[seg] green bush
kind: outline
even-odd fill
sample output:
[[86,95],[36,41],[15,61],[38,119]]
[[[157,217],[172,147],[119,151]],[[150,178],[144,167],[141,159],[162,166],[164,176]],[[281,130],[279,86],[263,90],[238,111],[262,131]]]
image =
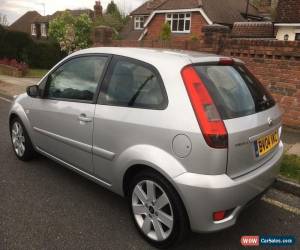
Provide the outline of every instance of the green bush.
[[30,38],[28,34],[21,32],[12,32],[4,29],[0,31],[0,58],[16,59],[18,62],[22,61],[26,62],[27,55],[26,52],[26,48],[32,44],[33,42],[31,38]]
[[71,54],[71,53],[80,49],[88,48],[92,43],[91,39],[92,25],[92,20],[86,13],[76,17],[72,15],[69,11],[65,11],[60,15],[50,22],[49,27],[49,36],[60,45],[61,51],[65,51],[67,54]]
[[161,28],[161,30],[160,37],[162,41],[169,41],[171,38],[171,28],[169,24],[168,23],[164,23]]
[[36,42],[26,49],[28,49],[27,53],[28,55],[28,63],[31,68],[45,69],[49,69],[51,68],[63,58],[63,57],[67,55],[61,51],[59,45],[55,43],[47,42]]
[[49,69],[63,58],[65,54],[61,52],[59,46],[51,41],[43,42],[38,42],[33,40],[28,34],[21,32],[9,31],[0,26],[0,59],[4,59],[4,58],[17,60],[19,62],[23,62],[27,64],[31,67]]

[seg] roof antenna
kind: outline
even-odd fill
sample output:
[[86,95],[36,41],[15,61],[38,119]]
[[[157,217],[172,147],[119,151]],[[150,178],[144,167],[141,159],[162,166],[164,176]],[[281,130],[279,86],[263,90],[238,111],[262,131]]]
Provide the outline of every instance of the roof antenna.
[[46,9],[45,10],[46,6],[45,8],[45,3],[38,3],[38,4],[43,6],[44,13],[43,14],[45,17],[45,13]]
[[250,0],[247,0],[246,13],[246,18],[248,21],[248,16],[249,8]]

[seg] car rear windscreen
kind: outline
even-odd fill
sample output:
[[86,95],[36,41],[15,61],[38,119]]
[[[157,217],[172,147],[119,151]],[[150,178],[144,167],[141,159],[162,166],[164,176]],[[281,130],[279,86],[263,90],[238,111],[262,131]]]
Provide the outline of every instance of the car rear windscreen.
[[275,105],[275,101],[260,82],[250,73],[244,65],[236,65],[230,66],[224,65],[208,65],[195,65],[194,67],[207,88],[216,105],[219,112],[223,120],[232,119],[250,115],[269,109]]

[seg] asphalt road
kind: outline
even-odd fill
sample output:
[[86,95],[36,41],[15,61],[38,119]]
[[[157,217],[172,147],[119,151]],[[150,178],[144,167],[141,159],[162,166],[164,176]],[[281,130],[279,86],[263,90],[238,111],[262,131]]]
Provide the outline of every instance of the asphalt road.
[[[152,249],[147,243],[143,241],[136,231],[130,219],[126,201],[120,197],[43,157],[37,159],[29,163],[24,163],[17,160],[11,147],[7,123],[7,116],[10,104],[0,99],[0,249],[118,249]],[[263,201],[260,201],[242,213],[237,224],[233,227],[225,231],[206,235],[192,234],[186,242],[176,249],[240,249],[240,236],[245,235],[294,235],[300,241],[300,216]],[[293,206],[299,207],[299,201],[297,197],[287,199],[285,194],[276,194],[272,196],[281,197],[286,202],[291,202]],[[299,244],[293,248],[299,249]]]

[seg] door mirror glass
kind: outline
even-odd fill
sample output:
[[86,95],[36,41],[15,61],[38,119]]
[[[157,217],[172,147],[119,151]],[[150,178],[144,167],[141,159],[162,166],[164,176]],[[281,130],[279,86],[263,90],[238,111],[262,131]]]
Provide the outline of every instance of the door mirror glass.
[[34,86],[29,86],[26,91],[27,91],[27,95],[31,97],[35,98],[39,96],[39,89],[38,85],[32,85]]

